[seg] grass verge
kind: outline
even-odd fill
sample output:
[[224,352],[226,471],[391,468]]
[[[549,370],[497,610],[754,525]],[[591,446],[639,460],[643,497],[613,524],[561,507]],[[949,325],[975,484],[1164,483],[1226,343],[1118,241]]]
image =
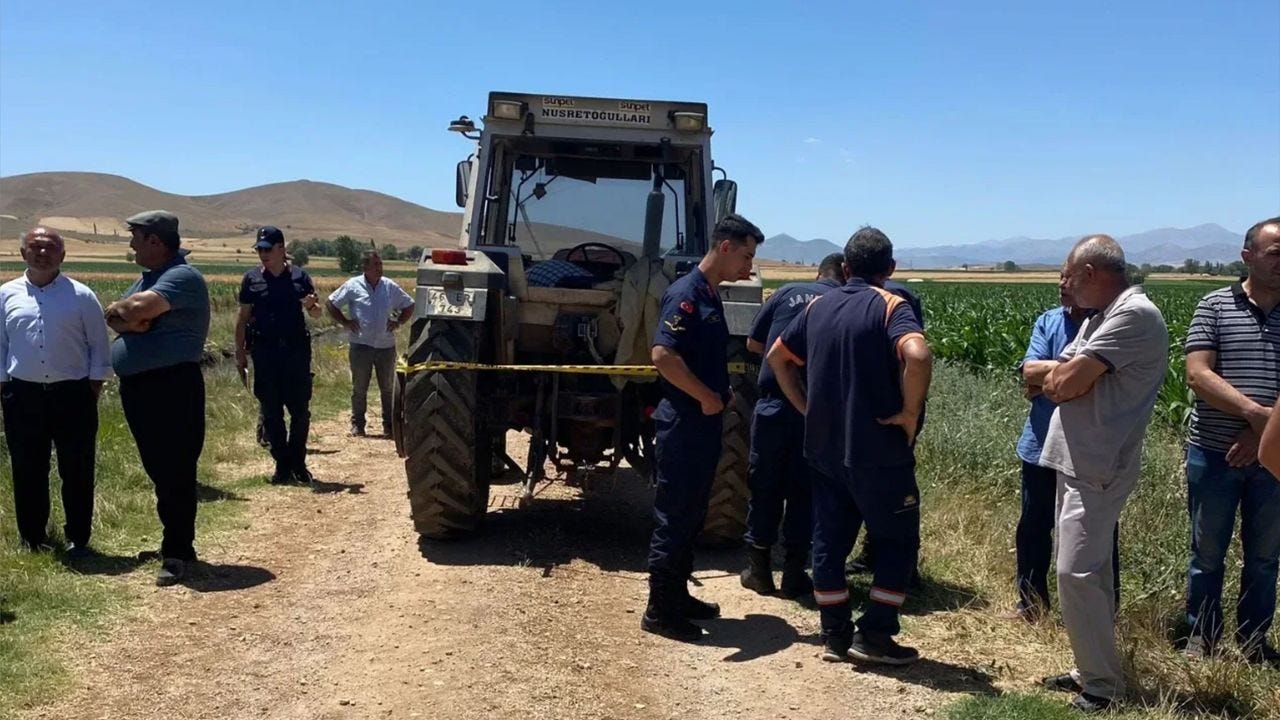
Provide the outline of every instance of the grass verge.
[[[923,502],[922,568],[927,587],[908,609],[909,615],[930,615],[928,622],[909,616],[903,638],[924,637],[946,645],[963,665],[987,669],[1005,690],[1032,689],[1040,677],[1069,670],[1073,661],[1059,617],[1036,627],[1000,620],[998,614],[1014,607],[1014,532],[1020,507],[1019,463],[1013,451],[1025,417],[1026,404],[1012,378],[980,377],[954,366],[942,365],[936,369],[925,429],[917,455]],[[1180,435],[1162,426],[1152,425],[1144,450],[1143,476],[1121,519],[1122,596],[1118,632],[1131,686],[1130,704],[1143,709],[1132,717],[1280,717],[1280,672],[1250,666],[1229,655],[1209,663],[1189,663],[1176,652],[1176,642],[1186,633],[1182,623],[1189,533]],[[1057,717],[1033,712],[1043,704],[1065,707],[1065,698],[1016,696],[969,700],[956,707],[962,718]],[[1238,542],[1229,555],[1223,605],[1234,607],[1241,565]]]
[[[108,382],[100,401],[93,545],[102,557],[73,569],[64,564],[61,554],[19,552],[12,502],[12,472],[5,446],[0,464],[0,620],[0,717],[41,703],[69,682],[62,646],[65,639],[102,628],[107,621],[127,615],[137,599],[139,585],[119,577],[136,572],[148,575],[156,569],[154,561],[142,565],[136,558],[139,552],[159,546],[160,532],[152,486],[141,466],[119,402],[118,386]],[[244,512],[248,496],[265,485],[266,476],[256,469],[267,464],[244,462],[246,457],[265,459],[266,453],[255,445],[257,404],[251,393],[240,385],[233,366],[225,364],[206,370],[206,441],[200,464],[197,549],[235,526],[235,520]],[[315,389],[311,408],[315,419],[329,418],[348,407],[349,393],[345,345],[338,345],[336,334],[317,343],[313,365]],[[60,481],[55,472],[51,478],[53,540],[61,541],[62,517],[58,491]]]

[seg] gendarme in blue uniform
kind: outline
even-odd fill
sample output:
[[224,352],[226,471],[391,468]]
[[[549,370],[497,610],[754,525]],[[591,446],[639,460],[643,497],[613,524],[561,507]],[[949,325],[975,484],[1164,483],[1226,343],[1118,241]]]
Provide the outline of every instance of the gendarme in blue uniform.
[[273,275],[261,266],[248,271],[243,277],[239,294],[239,302],[244,305],[251,305],[253,309],[250,330],[254,337],[254,350],[260,346],[258,341],[274,347],[309,343],[309,334],[304,316],[301,300],[316,291],[311,279],[303,268],[288,264],[280,275]]
[[781,335],[774,346],[806,368],[808,406],[806,416],[805,455],[816,470],[813,489],[814,525],[813,579],[824,637],[848,637],[852,635],[851,612],[843,566],[863,521],[877,548],[869,606],[857,623],[861,632],[892,635],[899,631],[898,615],[916,560],[919,543],[919,495],[914,476],[914,454],[903,429],[878,423],[902,410],[900,348],[905,341],[924,332],[910,305],[898,295],[857,278],[817,299]]
[[[783,395],[770,364],[762,361],[758,379],[760,394],[752,418],[748,473],[750,495],[745,542],[758,548],[768,548],[777,541],[780,522],[786,551],[785,567],[801,572],[807,563],[811,537],[812,519],[809,468],[803,452],[804,419]],[[758,342],[767,350],[812,300],[841,285],[836,280],[823,279],[812,282],[786,284],[773,293],[763,305],[749,332],[749,338]]]
[[[692,545],[705,520],[711,487],[721,451],[722,414],[704,415],[699,402],[663,379],[663,397],[655,412],[657,489],[655,499],[655,524],[648,561],[650,573],[651,597],[660,598],[671,611],[688,598],[687,580],[693,568]],[[700,269],[696,268],[670,285],[663,297],[660,320],[651,345],[668,347],[679,355],[696,377],[727,401],[731,395],[727,365],[727,344],[730,337],[720,297]]]
[[[287,481],[292,473],[300,474],[305,470],[306,446],[309,429],[309,403],[312,395],[311,346],[302,304],[303,298],[315,292],[311,277],[300,268],[288,263],[279,275],[274,275],[261,266],[248,271],[243,277],[239,294],[239,302],[252,308],[248,336],[254,371],[253,389],[262,409],[262,423],[276,467],[273,482]],[[284,418],[286,408],[290,419],[287,433]]]

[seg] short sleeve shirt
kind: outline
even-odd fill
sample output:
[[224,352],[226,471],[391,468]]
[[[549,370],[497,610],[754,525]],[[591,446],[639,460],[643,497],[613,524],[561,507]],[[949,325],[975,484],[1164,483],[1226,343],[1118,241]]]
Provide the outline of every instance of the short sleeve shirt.
[[251,270],[244,275],[239,294],[239,303],[253,307],[250,325],[252,333],[258,338],[270,341],[302,343],[307,341],[308,333],[301,300],[315,291],[311,278],[303,269],[289,264],[280,275],[273,275],[261,266]]
[[856,278],[818,298],[782,332],[774,346],[805,367],[809,402],[805,419],[805,456],[823,472],[834,475],[849,467],[904,465],[914,461],[912,446],[900,427],[880,425],[878,419],[889,417],[903,410],[899,349],[908,338],[923,335],[923,328],[908,303],[897,295]]
[[348,333],[350,343],[383,349],[396,347],[395,335],[386,327],[395,314],[415,304],[413,298],[389,278],[381,277],[376,286],[371,286],[362,274],[349,279],[331,294],[327,300],[337,308],[345,308],[347,317],[357,322],[360,328],[358,333]]
[[[1075,322],[1066,308],[1058,307],[1043,313],[1034,323],[1028,348],[1020,365],[1035,361],[1049,361],[1057,359],[1078,333],[1080,325]],[[1042,394],[1032,399],[1029,414],[1017,446],[1018,458],[1028,463],[1038,464],[1050,420],[1057,405]]]
[[[1274,406],[1280,393],[1280,305],[1266,314],[1249,299],[1241,283],[1209,293],[1200,301],[1190,324],[1185,346],[1186,353],[1209,350],[1217,353],[1213,371],[1243,395],[1265,406]],[[1197,398],[1192,413],[1189,443],[1208,450],[1226,452],[1248,424],[1244,420],[1221,411]]]
[[122,332],[111,345],[112,365],[117,375],[125,377],[152,370],[188,362],[200,362],[210,323],[210,305],[207,285],[201,274],[179,255],[168,265],[160,269],[148,271],[125,292],[123,297],[150,290],[165,298],[171,309],[154,319],[146,332]]
[[1137,476],[1140,470],[1142,443],[1168,364],[1168,332],[1163,316],[1139,286],[1124,291],[1107,309],[1083,322],[1075,341],[1068,345],[1059,359],[1065,362],[1078,355],[1085,355],[1100,361],[1107,369],[1087,394],[1058,406],[1051,418],[1039,463],[1073,477],[1101,482]]
[[[652,346],[664,346],[678,353],[694,375],[710,389],[728,399],[730,387],[727,363],[727,347],[730,336],[719,294],[699,268],[695,267],[692,271],[672,283],[664,293],[659,316],[660,320],[652,341]],[[700,408],[700,403],[664,379],[660,381],[666,398],[679,409]]]
[[[778,337],[799,314],[803,313],[808,304],[831,289],[839,287],[839,282],[824,279],[813,282],[787,284],[775,291],[762,306],[749,331],[748,337],[767,348],[771,347]],[[766,362],[761,364],[758,380],[758,386],[763,398],[785,401],[771,367]]]

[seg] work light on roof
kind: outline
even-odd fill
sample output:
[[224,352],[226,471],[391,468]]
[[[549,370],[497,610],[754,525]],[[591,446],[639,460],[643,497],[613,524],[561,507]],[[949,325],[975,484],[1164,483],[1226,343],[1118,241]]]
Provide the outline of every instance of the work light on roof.
[[526,110],[526,105],[523,101],[501,100],[494,100],[492,104],[492,115],[496,118],[508,120],[519,120],[524,117]]
[[451,121],[448,127],[448,131],[453,132],[457,132],[470,139],[478,139],[477,130],[473,121],[464,115],[453,121]]
[[701,113],[687,112],[671,112],[671,119],[676,130],[690,132],[703,130],[705,126],[705,115]]

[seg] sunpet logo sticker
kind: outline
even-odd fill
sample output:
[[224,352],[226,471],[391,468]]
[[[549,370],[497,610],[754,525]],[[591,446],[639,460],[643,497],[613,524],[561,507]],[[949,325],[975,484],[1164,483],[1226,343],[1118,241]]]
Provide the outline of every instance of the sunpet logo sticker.
[[576,103],[574,99],[561,97],[543,97],[543,106],[546,107],[569,108],[576,107]]

